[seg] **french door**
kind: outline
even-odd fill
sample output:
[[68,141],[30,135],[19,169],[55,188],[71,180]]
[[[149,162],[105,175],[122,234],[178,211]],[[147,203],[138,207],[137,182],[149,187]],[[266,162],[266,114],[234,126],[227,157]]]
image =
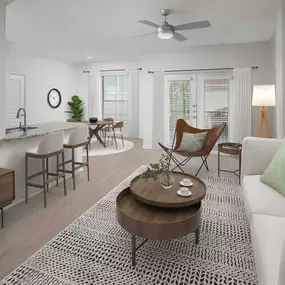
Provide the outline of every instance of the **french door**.
[[167,78],[168,105],[168,112],[166,112],[168,116],[168,123],[165,140],[168,145],[172,145],[176,127],[176,121],[179,119],[183,119],[190,125],[195,127],[197,122],[196,107],[196,94],[195,89],[196,89],[194,77],[190,75],[168,75]]
[[229,107],[232,82],[232,77],[231,73],[223,74],[202,74],[180,75],[171,75],[167,76],[167,92],[168,104],[167,108],[168,120],[165,141],[168,145],[172,145],[175,129],[177,119],[183,119],[191,126],[204,129],[214,128],[224,122],[226,122],[227,126],[220,138],[218,142],[229,141],[229,130],[228,126],[229,122]]

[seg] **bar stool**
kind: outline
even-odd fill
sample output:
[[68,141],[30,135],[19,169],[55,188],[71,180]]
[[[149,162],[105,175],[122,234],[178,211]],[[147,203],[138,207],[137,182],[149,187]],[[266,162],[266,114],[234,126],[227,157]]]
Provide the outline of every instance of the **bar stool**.
[[[58,170],[58,160],[60,153],[62,157],[62,161],[64,161],[63,135],[63,132],[55,132],[47,135],[42,139],[37,148],[32,149],[27,151],[25,155],[25,198],[26,204],[28,201],[28,186],[39,188],[43,188],[44,196],[44,206],[46,209],[47,205],[46,191],[48,191],[49,183],[50,183],[56,180],[58,186],[58,179],[63,177],[64,187],[64,195],[66,195],[66,189],[65,170],[64,166],[61,174],[57,173],[59,172],[53,173],[49,172],[49,158],[57,156],[57,163],[56,167]],[[42,171],[35,173],[31,175],[28,175],[28,167],[29,163],[28,158],[41,159],[42,165]],[[33,183],[29,181],[29,180],[34,178],[41,175],[42,175],[42,184]],[[49,176],[54,176],[53,178],[49,178]]]
[[[87,167],[87,175],[88,181],[90,181],[89,166],[89,161],[88,140],[88,131],[87,127],[79,127],[75,129],[74,129],[70,135],[69,139],[65,141],[63,146],[65,150],[66,149],[72,150],[71,151],[71,159],[59,164],[59,166],[63,166],[62,165],[71,163],[71,170],[65,170],[66,173],[70,173],[72,174],[73,184],[73,190],[75,190],[75,171],[85,166]],[[85,147],[86,151],[86,162],[79,162],[75,161],[75,149],[82,147],[81,148]],[[63,169],[59,169],[58,171],[63,171]]]

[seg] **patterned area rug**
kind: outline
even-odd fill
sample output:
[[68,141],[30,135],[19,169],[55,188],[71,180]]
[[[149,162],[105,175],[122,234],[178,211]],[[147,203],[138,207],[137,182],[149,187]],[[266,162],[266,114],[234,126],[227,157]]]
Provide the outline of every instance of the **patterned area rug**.
[[255,268],[251,245],[249,229],[241,196],[241,190],[237,183],[237,179],[229,177],[220,178],[212,174],[201,176],[207,185],[207,194],[203,204],[203,212],[201,225],[200,244],[195,246],[195,234],[190,234],[185,237],[169,241],[148,241],[137,251],[137,264],[135,268],[131,264],[131,236],[116,223],[115,204],[117,194],[123,189],[127,187],[132,179],[146,168],[141,167],[74,222],[2,281],[0,285],[17,284],[37,285],[58,284],[110,284],[123,285],[172,284],[187,285],[191,284],[200,285],[257,285]]

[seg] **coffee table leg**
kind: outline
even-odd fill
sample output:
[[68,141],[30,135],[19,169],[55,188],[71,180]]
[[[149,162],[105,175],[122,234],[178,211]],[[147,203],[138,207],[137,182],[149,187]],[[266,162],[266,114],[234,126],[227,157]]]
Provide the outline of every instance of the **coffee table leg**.
[[136,236],[132,235],[132,265],[135,266],[136,264]]
[[196,243],[198,246],[199,242],[200,232],[200,228],[199,226],[196,230]]

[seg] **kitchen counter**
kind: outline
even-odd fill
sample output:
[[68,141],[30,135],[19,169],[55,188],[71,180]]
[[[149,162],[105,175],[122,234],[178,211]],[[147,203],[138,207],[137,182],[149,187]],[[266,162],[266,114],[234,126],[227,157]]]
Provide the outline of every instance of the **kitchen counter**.
[[4,141],[14,140],[30,138],[41,136],[54,132],[61,131],[68,131],[73,129],[77,127],[79,123],[65,122],[46,122],[48,123],[43,123],[31,125],[27,125],[30,127],[34,127],[35,128],[25,131],[27,132],[21,131],[13,131],[9,133],[7,133],[3,140]]

